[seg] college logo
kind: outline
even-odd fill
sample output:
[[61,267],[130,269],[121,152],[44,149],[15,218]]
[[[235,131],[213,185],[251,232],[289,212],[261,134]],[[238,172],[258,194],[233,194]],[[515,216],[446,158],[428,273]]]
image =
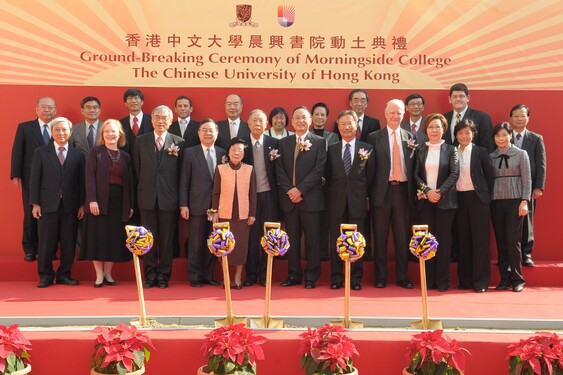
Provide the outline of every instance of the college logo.
[[295,7],[286,5],[286,6],[279,5],[278,8],[278,23],[283,27],[289,27],[294,23],[295,19]]
[[240,4],[236,6],[236,16],[237,20],[230,23],[230,27],[241,26],[249,26],[256,27],[259,25],[256,23],[251,21],[252,13],[252,5],[246,4]]

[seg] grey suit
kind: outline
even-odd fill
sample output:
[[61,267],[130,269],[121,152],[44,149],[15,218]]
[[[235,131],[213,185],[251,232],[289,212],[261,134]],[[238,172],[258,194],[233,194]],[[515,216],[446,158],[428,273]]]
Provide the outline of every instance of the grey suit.
[[[184,140],[180,137],[167,132],[161,151],[157,151],[155,144],[155,133],[151,132],[137,137],[133,157],[133,164],[138,178],[137,195],[141,218],[141,224],[151,231],[155,239],[155,244],[150,252],[143,256],[146,280],[157,277],[167,282],[171,274],[174,243],[174,236],[178,220],[179,194],[178,189]],[[176,156],[168,150],[173,144],[179,147]]]
[[[197,283],[213,280],[213,271],[216,258],[207,249],[205,240],[211,231],[211,224],[207,219],[207,210],[211,208],[214,176],[210,173],[202,145],[197,145],[185,150],[180,180],[179,197],[179,207],[189,207],[187,251],[188,263],[188,277],[190,282]],[[216,161],[219,165],[226,151],[214,145]]]
[[[88,142],[88,138],[89,128],[87,130],[85,120],[76,124],[72,128],[72,133],[71,137],[69,141],[73,146],[75,148],[81,151],[87,156],[91,148]],[[93,141],[93,146],[96,145],[100,137],[100,132],[103,121],[98,119]]]

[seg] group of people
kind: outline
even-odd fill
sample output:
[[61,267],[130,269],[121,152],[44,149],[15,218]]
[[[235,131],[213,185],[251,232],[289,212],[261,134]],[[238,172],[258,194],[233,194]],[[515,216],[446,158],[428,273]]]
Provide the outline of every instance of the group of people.
[[[236,240],[236,250],[229,255],[229,263],[235,266],[234,288],[266,283],[266,255],[259,247],[265,221],[281,221],[292,243],[287,254],[288,276],[280,285],[288,287],[304,283],[306,289],[315,288],[321,272],[321,259],[329,258],[331,266],[331,290],[343,287],[343,267],[334,245],[342,223],[355,224],[368,241],[367,258],[375,261],[375,288],[386,288],[388,278],[387,239],[392,228],[394,247],[396,284],[403,288],[414,288],[408,276],[408,245],[412,224],[427,224],[440,243],[436,257],[427,262],[427,287],[444,292],[450,287],[450,258],[458,256],[458,288],[484,292],[490,283],[490,219],[495,232],[501,281],[496,289],[521,291],[525,285],[521,265],[532,266],[533,220],[536,199],[542,195],[545,182],[545,148],[541,136],[526,129],[531,110],[521,103],[510,110],[510,120],[493,127],[489,114],[468,107],[469,91],[461,82],[450,87],[451,112],[424,116],[424,98],[418,94],[409,95],[406,100],[392,99],[385,106],[385,125],[364,113],[370,101],[365,90],[353,90],[349,96],[350,109],[338,113],[333,133],[325,128],[330,108],[325,103],[297,107],[289,114],[279,106],[268,114],[255,108],[245,123],[240,117],[244,103],[239,95],[229,94],[225,100],[226,120],[216,122],[211,117],[198,122],[191,119],[192,101],[181,95],[175,101],[176,122],[170,107],[158,105],[150,115],[142,113],[143,92],[129,88],[122,97],[130,115],[120,120],[100,121],[100,100],[86,96],[81,103],[84,121],[74,125],[66,118],[56,116],[56,102],[50,97],[39,98],[36,109],[38,119],[19,124],[12,152],[11,178],[21,187],[24,210],[23,247],[26,261],[38,260],[39,288],[54,284],[79,285],[70,275],[78,238],[79,260],[92,260],[96,273],[95,288],[118,284],[111,275],[113,263],[127,261],[132,257],[125,247],[125,222],[149,228],[155,239],[153,249],[143,256],[145,287],[168,288],[173,258],[178,252],[178,216],[187,221],[188,238],[184,246],[188,260],[188,278],[192,287],[221,284],[213,278],[215,258],[207,249],[206,240],[215,222],[228,222]],[[351,289],[362,289],[363,259],[352,264]],[[61,264],[56,272],[51,265],[59,243]],[[304,238],[305,269],[302,269],[302,234]],[[293,133],[285,128],[291,122]]]

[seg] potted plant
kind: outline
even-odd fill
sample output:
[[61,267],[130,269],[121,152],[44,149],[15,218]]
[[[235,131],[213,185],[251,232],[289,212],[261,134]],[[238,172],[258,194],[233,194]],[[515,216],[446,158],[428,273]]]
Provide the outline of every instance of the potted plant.
[[150,348],[155,349],[150,339],[146,334],[141,332],[134,326],[130,326],[120,323],[115,328],[98,326],[92,331],[98,334],[94,348],[94,352],[91,367],[91,375],[100,374],[130,374],[139,375],[145,372],[144,364],[150,360]]
[[469,351],[464,348],[458,346],[457,341],[449,338],[443,334],[443,330],[436,330],[434,331],[426,331],[413,335],[409,344],[406,356],[409,361],[409,366],[403,370],[403,374],[430,375],[438,374],[443,375],[463,375],[465,370],[465,354],[469,354]]
[[326,324],[317,329],[308,328],[308,331],[299,336],[303,338],[300,344],[299,353],[301,357],[301,366],[305,371],[307,375],[318,374],[328,375],[331,374],[358,374],[357,369],[353,368],[352,355],[360,355],[350,338],[343,333],[347,331],[343,326]]
[[242,324],[231,324],[214,329],[206,335],[202,348],[204,355],[207,359],[207,364],[198,369],[198,374],[211,374],[224,375],[228,374],[245,375],[249,375],[256,374],[256,360],[264,360],[264,353],[261,345],[266,342],[266,338],[255,334],[251,329]]
[[0,374],[20,375],[29,373],[31,371],[30,358],[31,343],[28,340],[19,329],[17,324],[14,324],[9,327],[0,324]]
[[510,375],[563,375],[563,341],[557,334],[553,333],[538,332],[536,335],[525,340],[521,339],[519,342],[509,345],[507,349],[507,359],[509,359],[509,367]]

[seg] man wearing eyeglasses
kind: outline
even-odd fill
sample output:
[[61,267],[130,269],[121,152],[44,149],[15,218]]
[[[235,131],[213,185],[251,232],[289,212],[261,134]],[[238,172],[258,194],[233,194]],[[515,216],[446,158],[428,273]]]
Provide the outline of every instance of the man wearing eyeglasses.
[[81,102],[81,113],[85,120],[73,125],[71,138],[69,142],[77,149],[81,151],[86,155],[87,155],[90,149],[95,146],[99,139],[101,126],[102,122],[99,117],[101,113],[101,104],[98,98],[91,96],[86,96]]
[[172,110],[163,104],[153,109],[152,118],[153,132],[141,135],[137,138],[133,156],[133,163],[138,179],[137,191],[141,225],[152,232],[155,240],[152,250],[143,256],[145,280],[144,287],[150,288],[156,285],[160,288],[167,288],[171,272],[175,238],[176,228],[178,221],[180,167],[184,142],[183,138],[172,134],[167,131],[171,124],[173,116]]
[[37,119],[20,123],[17,129],[13,145],[11,159],[11,173],[10,177],[16,186],[21,186],[22,192],[22,198],[24,213],[22,244],[24,252],[24,260],[30,262],[35,261],[37,257],[38,242],[37,231],[37,220],[33,218],[30,202],[30,182],[31,166],[34,152],[36,148],[46,145],[52,140],[49,122],[56,116],[56,103],[51,97],[41,97],[36,104],[36,109]]
[[[358,120],[358,129],[356,138],[364,142],[366,141],[369,134],[380,129],[381,128],[379,120],[366,115],[365,112],[369,103],[369,98],[367,92],[361,89],[356,89],[351,91],[348,98],[350,107],[357,114]],[[339,132],[338,124],[335,124],[334,131],[340,139],[342,138]]]
[[406,98],[405,102],[406,106],[406,110],[409,114],[409,118],[404,119],[400,124],[401,128],[402,128],[412,133],[419,144],[427,141],[427,137],[422,128],[422,124],[424,120],[423,114],[425,101],[421,94],[413,93]]

